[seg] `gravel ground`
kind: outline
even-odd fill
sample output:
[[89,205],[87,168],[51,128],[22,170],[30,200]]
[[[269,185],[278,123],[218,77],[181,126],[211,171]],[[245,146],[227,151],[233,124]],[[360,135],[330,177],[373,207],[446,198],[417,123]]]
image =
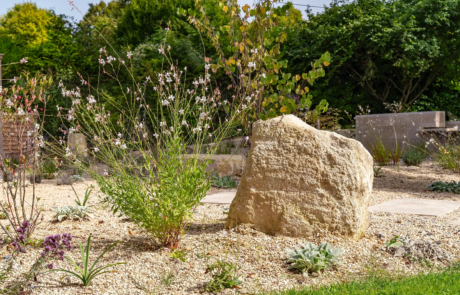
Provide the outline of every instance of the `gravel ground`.
[[[88,288],[81,287],[75,279],[61,279],[63,273],[50,273],[39,276],[38,282],[33,282],[30,294],[198,294],[204,292],[204,287],[211,277],[206,271],[206,265],[218,259],[226,259],[237,264],[240,268],[238,272],[243,282],[240,289],[227,289],[222,294],[251,294],[266,290],[275,290],[306,285],[316,285],[349,280],[365,275],[369,267],[382,268],[395,273],[407,274],[430,270],[426,266],[390,255],[384,249],[385,242],[396,236],[408,236],[412,239],[428,240],[436,243],[456,260],[460,259],[460,226],[449,225],[449,221],[460,219],[460,209],[439,217],[432,217],[401,214],[371,213],[365,237],[357,242],[326,232],[307,239],[269,236],[254,230],[247,226],[241,226],[233,232],[226,232],[223,227],[226,216],[223,212],[229,205],[203,205],[199,207],[180,244],[180,248],[187,252],[187,262],[171,259],[167,250],[156,247],[136,226],[127,220],[115,217],[100,205],[95,193],[88,203],[96,208],[94,219],[80,221],[64,221],[56,224],[53,219],[53,207],[73,205],[75,197],[70,186],[58,186],[53,179],[37,186],[37,191],[44,213],[44,219],[38,227],[34,236],[39,239],[51,234],[67,232],[74,236],[74,246],[79,241],[83,242],[89,234],[93,235],[91,254],[92,261],[111,243],[121,240],[114,250],[107,253],[101,263],[124,261],[128,264],[116,266],[114,272],[95,278]],[[428,192],[425,187],[435,181],[460,181],[460,175],[440,168],[430,161],[419,167],[395,167],[389,166],[382,168],[383,176],[374,179],[374,190],[370,205],[378,204],[392,199],[405,198],[424,198],[460,201],[459,194]],[[285,262],[287,251],[308,241],[315,243],[327,242],[346,251],[342,257],[343,264],[316,277],[307,277],[288,271]],[[21,254],[15,266],[14,275],[25,272],[39,255],[40,249],[30,249],[27,253]],[[5,245],[0,243],[1,255],[0,265],[5,265],[5,257],[12,251]],[[74,186],[82,196],[87,186],[95,182],[87,181]],[[74,249],[66,254],[79,262],[79,249]],[[173,275],[172,284],[168,286],[161,282],[169,274]],[[69,263],[59,262],[54,266],[71,269]],[[443,265],[443,262],[434,261],[434,265]],[[221,190],[213,188],[210,194]]]

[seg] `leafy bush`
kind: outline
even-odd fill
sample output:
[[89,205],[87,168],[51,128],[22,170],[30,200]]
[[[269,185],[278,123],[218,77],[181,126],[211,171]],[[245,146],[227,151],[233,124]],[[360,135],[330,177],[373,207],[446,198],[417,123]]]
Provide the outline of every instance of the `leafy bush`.
[[217,260],[216,262],[212,264],[207,266],[206,273],[211,273],[212,279],[206,286],[205,290],[208,292],[220,292],[226,288],[235,288],[243,282],[239,280],[239,276],[236,276],[237,267],[233,263],[226,261],[221,260]]
[[460,146],[453,142],[448,142],[443,146],[438,142],[434,142],[438,149],[437,153],[434,156],[435,161],[437,161],[439,165],[447,169],[451,170],[455,172],[460,172]]
[[220,178],[218,174],[215,174],[212,179],[212,185],[218,188],[234,188],[238,186],[238,183],[229,176],[225,176],[221,177]]
[[340,249],[332,249],[328,243],[323,243],[317,246],[309,242],[306,245],[300,248],[296,248],[292,251],[288,252],[289,259],[288,257],[287,263],[291,265],[287,268],[297,270],[302,273],[306,272],[307,273],[317,272],[325,269],[329,266],[336,265],[338,264],[338,260],[342,252]]
[[408,166],[420,166],[421,163],[425,160],[426,156],[426,152],[417,147],[412,147],[407,150],[402,159],[404,163]]
[[454,181],[450,182],[435,182],[428,186],[429,191],[448,192],[452,192],[456,194],[460,194],[460,182],[457,182]]
[[92,208],[91,207],[83,206],[63,206],[65,207],[57,208],[55,210],[55,216],[54,216],[59,222],[68,219],[72,220],[77,219],[79,220],[85,218],[91,218],[93,217],[91,213],[92,212]]

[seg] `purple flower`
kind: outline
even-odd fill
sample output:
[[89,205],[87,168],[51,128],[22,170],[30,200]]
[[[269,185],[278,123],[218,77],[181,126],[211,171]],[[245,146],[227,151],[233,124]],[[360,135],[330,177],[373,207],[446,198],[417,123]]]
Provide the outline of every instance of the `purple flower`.
[[54,267],[53,263],[49,263],[49,265],[48,263],[46,267],[49,269],[53,269]]

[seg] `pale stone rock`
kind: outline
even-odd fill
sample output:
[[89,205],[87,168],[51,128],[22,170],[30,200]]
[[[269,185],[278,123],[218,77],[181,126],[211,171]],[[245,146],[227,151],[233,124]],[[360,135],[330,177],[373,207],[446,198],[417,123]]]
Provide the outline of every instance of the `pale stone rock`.
[[86,138],[83,134],[79,133],[70,133],[68,136],[68,146],[72,153],[80,157],[85,157],[85,159],[88,155],[87,148],[87,142]]
[[246,162],[245,157],[242,155],[217,154],[215,154],[210,156],[206,154],[187,154],[183,157],[188,158],[198,157],[201,160],[206,159],[210,157],[211,164],[210,162],[205,170],[211,174],[218,173],[220,177],[225,176],[241,176]]
[[298,237],[307,237],[322,231],[333,231],[355,239],[360,238],[366,231],[369,200],[372,192],[373,174],[373,160],[370,154],[358,141],[344,137],[335,133],[317,130],[293,115],[288,115],[254,123],[249,155],[236,196],[231,205],[226,227],[233,227],[239,224],[253,224],[255,228],[268,234]]

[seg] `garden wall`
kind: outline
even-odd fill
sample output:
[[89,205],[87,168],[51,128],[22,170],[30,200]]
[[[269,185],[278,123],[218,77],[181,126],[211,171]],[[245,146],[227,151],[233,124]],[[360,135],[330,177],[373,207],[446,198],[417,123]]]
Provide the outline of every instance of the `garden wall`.
[[446,128],[445,115],[445,111],[433,111],[429,112],[398,113],[367,115],[359,115],[355,117],[356,123],[356,139],[359,141],[370,151],[372,143],[377,141],[380,138],[383,144],[390,149],[394,149],[398,143],[400,147],[404,142],[411,144],[415,144],[424,141],[422,133],[440,128]]

